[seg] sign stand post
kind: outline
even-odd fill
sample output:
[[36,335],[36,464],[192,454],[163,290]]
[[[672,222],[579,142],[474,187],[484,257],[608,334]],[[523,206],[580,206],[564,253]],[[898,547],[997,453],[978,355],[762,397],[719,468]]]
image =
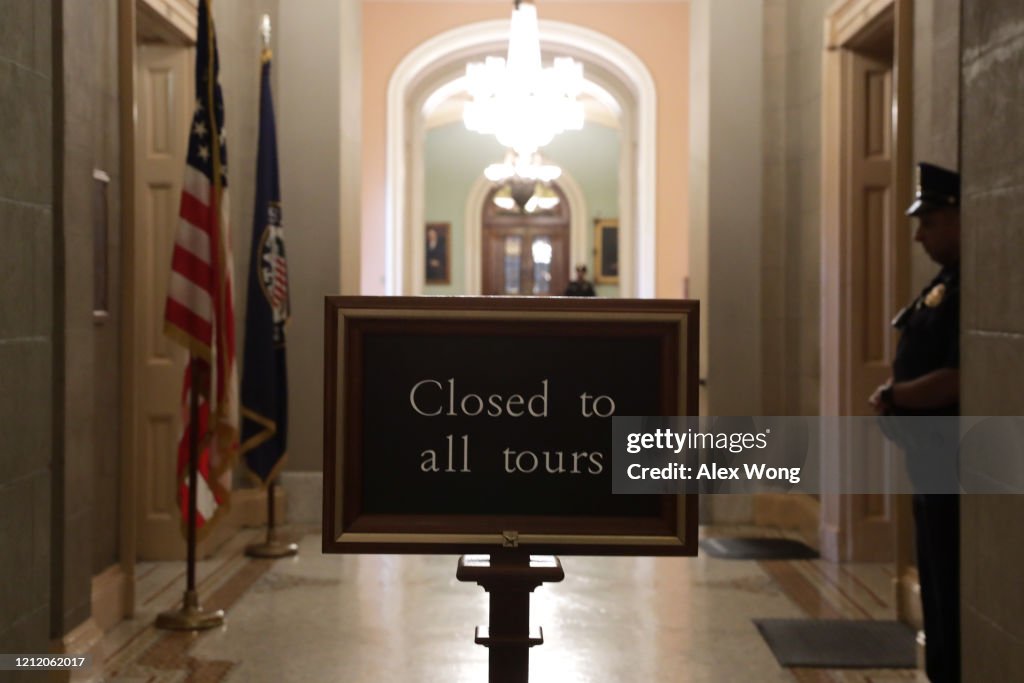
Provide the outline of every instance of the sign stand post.
[[489,595],[489,626],[476,626],[475,642],[489,648],[488,683],[528,683],[529,648],[543,643],[543,630],[531,632],[529,622],[530,595],[538,586],[548,582],[561,582],[564,578],[564,571],[558,558],[554,556],[533,556],[521,549],[509,549],[485,555],[464,555],[458,560],[457,579],[463,582],[477,582]]

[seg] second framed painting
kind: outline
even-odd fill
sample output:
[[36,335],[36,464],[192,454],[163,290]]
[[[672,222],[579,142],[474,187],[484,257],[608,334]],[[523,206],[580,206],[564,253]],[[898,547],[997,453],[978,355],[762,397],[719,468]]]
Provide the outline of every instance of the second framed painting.
[[619,283],[619,275],[618,222],[617,217],[608,219],[595,219],[594,245],[595,257],[595,283],[600,284],[614,285]]
[[425,234],[425,265],[424,272],[426,284],[450,284],[451,280],[450,265],[450,223],[444,222],[426,223]]

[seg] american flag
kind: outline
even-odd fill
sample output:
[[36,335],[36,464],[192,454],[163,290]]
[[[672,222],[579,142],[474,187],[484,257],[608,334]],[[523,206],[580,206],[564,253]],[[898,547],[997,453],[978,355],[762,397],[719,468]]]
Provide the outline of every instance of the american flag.
[[[238,386],[235,352],[233,302],[233,268],[228,221],[227,158],[224,127],[224,105],[218,76],[219,64],[212,16],[206,0],[199,0],[196,54],[196,100],[190,131],[180,209],[180,219],[174,246],[165,313],[165,333],[188,349],[191,360],[185,371],[182,395],[182,428],[177,461],[178,497],[184,524],[188,524],[188,470],[190,430],[199,429],[199,449],[196,529],[200,539],[211,521],[229,504],[229,490],[220,482],[232,465],[238,446]],[[199,394],[199,425],[189,423],[189,391],[194,382]]]

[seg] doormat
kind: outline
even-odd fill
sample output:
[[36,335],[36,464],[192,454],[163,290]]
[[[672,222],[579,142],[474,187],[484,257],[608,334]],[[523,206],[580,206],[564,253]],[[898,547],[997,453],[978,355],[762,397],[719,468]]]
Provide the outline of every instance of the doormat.
[[755,624],[779,663],[784,667],[888,669],[916,667],[916,647],[914,633],[910,627],[898,621],[779,619],[754,619]]
[[795,560],[816,559],[820,555],[813,549],[797,540],[778,538],[715,537],[702,539],[699,543],[701,551],[712,557],[723,559],[748,560]]

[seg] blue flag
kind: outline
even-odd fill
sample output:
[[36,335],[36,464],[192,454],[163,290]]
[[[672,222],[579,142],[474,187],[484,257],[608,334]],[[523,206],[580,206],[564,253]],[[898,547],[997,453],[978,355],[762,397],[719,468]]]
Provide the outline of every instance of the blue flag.
[[250,257],[241,397],[242,413],[241,450],[248,468],[263,485],[269,483],[276,475],[285,458],[287,450],[287,383],[285,337],[285,326],[290,314],[287,269],[282,225],[275,126],[270,80],[271,56],[267,49],[263,56],[260,93],[260,115],[253,236]]

